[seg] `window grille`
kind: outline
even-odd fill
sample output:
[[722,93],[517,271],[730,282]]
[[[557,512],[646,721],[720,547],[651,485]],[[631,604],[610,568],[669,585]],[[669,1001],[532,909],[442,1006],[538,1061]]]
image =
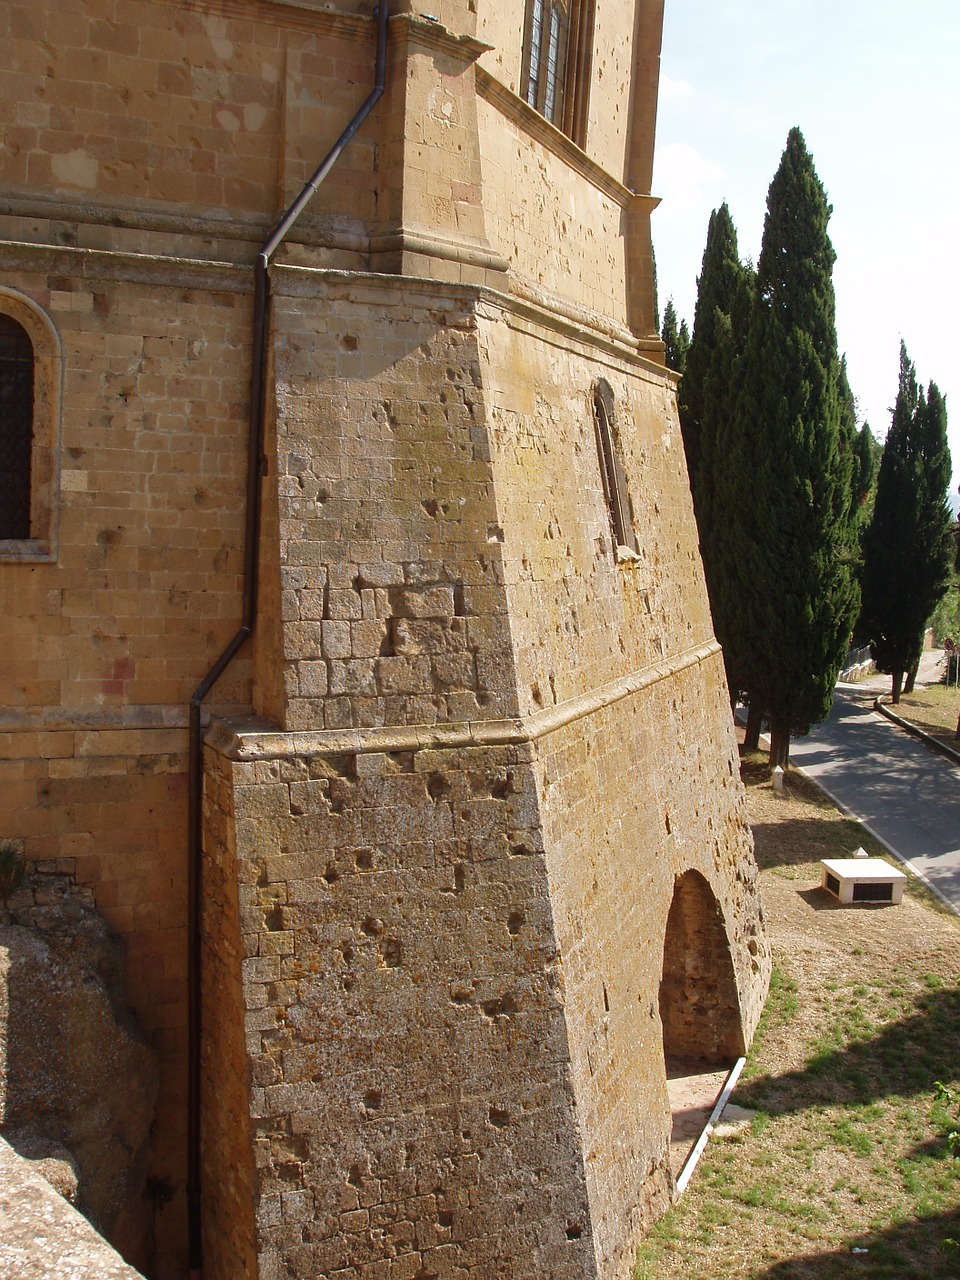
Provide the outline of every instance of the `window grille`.
[[889,882],[865,882],[863,883],[855,883],[853,887],[853,902],[860,902],[874,901],[879,902],[892,902],[893,892],[893,885]]
[[34,403],[34,352],[31,340],[25,329],[11,316],[0,314],[0,539],[29,539],[31,535],[30,517]]

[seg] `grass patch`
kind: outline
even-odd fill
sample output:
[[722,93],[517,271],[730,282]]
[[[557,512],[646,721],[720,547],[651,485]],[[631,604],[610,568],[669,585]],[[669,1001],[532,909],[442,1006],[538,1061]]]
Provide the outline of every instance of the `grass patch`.
[[943,684],[935,684],[918,688],[912,693],[903,697],[898,705],[891,709],[899,716],[956,750],[960,750],[960,741],[955,737],[960,711],[960,691],[955,687],[948,688]]
[[958,1280],[960,1257],[941,1250],[945,1237],[960,1238],[960,1160],[951,1159],[947,1135],[957,1121],[933,1095],[936,1080],[956,1089],[960,1080],[960,921],[918,897],[882,911],[836,909],[817,896],[819,858],[871,842],[803,779],[789,773],[785,795],[774,796],[764,758],[746,759],[744,771],[775,965],[769,999],[733,1101],[758,1113],[749,1131],[736,1139],[710,1141],[684,1199],[649,1233],[637,1258],[636,1280],[911,1280]]

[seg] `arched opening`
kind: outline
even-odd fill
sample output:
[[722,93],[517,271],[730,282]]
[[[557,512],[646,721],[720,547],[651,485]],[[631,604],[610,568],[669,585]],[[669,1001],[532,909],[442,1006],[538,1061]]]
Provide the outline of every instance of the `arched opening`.
[[744,1039],[734,969],[720,907],[706,879],[698,871],[689,871],[677,879],[666,927],[662,976],[659,997],[665,1056],[719,1064],[730,1064],[744,1052]]
[[734,969],[721,909],[705,877],[692,869],[677,879],[667,921],[659,999],[668,1094],[672,1116],[671,1163],[676,1176],[690,1148],[705,1125],[730,1068],[744,1052],[744,1036]]
[[30,299],[17,291],[0,285],[0,561],[56,561],[60,471],[59,457],[63,362],[58,334],[48,316]]

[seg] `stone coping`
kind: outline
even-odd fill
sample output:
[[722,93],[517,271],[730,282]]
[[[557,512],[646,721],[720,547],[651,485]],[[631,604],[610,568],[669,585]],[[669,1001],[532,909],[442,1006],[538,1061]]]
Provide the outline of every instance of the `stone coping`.
[[842,879],[867,882],[875,882],[907,880],[906,874],[880,858],[849,858],[845,859],[821,859],[821,865],[837,877]]

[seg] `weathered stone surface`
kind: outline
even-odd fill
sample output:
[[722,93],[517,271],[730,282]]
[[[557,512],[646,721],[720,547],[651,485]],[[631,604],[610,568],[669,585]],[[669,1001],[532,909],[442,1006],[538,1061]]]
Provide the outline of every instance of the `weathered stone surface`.
[[[521,77],[531,7],[494,0],[437,0],[430,17],[392,5],[386,89],[272,262],[258,615],[253,635],[205,700],[209,714],[269,720],[273,758],[207,759],[205,774],[204,1274],[460,1280],[626,1277],[639,1229],[667,1200],[661,1007],[681,999],[696,1017],[750,1035],[769,964],[736,782],[722,666],[713,644],[674,402],[654,328],[650,196],[661,2],[568,5],[594,17],[589,112],[576,142],[529,107]],[[49,554],[0,572],[0,835],[23,841],[27,858],[84,883],[125,945],[130,998],[163,1066],[151,1182],[158,1277],[184,1274],[187,1107],[187,701],[241,620],[253,262],[270,225],[356,111],[374,75],[371,2],[222,4],[217,0],[12,0],[0,40],[10,111],[0,213],[0,310],[25,325],[36,355],[32,514]],[[639,554],[616,559],[591,406],[598,379],[608,382]],[[672,900],[692,875],[706,886],[682,928],[668,928]],[[717,954],[729,978],[721,999],[710,973]]]
[[[144,1257],[149,1230],[144,1185],[157,1085],[156,1063],[123,1003],[121,952],[101,917],[73,893],[63,877],[33,877],[11,902],[13,923],[0,927],[0,1129],[22,1156],[46,1162],[53,1155],[72,1163],[76,1173],[75,1195],[77,1206],[127,1257]],[[68,1191],[67,1164],[55,1171],[61,1186]]]
[[32,1161],[22,1158],[0,1136],[0,1276],[7,1280],[138,1280],[141,1273],[133,1269],[45,1179]]
[[29,1130],[19,1130],[5,1129],[3,1135],[17,1155],[28,1162],[31,1168],[48,1182],[54,1190],[72,1204],[76,1204],[78,1185],[78,1175],[76,1163],[72,1155],[62,1144],[35,1134]]
[[[519,325],[509,303],[438,285],[420,306],[384,287],[373,304],[337,279],[338,306],[354,332],[367,332],[402,308],[418,340],[386,368],[356,359],[348,377],[334,376],[337,339],[324,328],[329,281],[318,274],[314,298],[305,286],[275,292],[277,411],[269,453],[279,488],[280,538],[263,576],[294,599],[314,588],[296,548],[311,535],[311,505],[283,479],[288,460],[328,494],[323,508],[337,526],[338,611],[360,611],[384,645],[348,646],[346,624],[324,622],[331,693],[313,700],[283,694],[305,686],[301,676],[277,685],[272,705],[282,730],[263,737],[264,758],[245,765],[207,753],[207,1024],[239,999],[245,1012],[245,1061],[221,1034],[207,1066],[207,1266],[227,1280],[225,1240],[243,1240],[238,1256],[269,1268],[375,1279],[394,1264],[423,1275],[480,1280],[627,1280],[640,1233],[672,1200],[665,1050],[729,1065],[749,1040],[761,1008],[769,963],[719,651],[712,636],[673,401],[660,375],[631,353],[602,351],[588,333],[575,351],[556,347],[546,312]],[[639,552],[630,563],[617,560],[602,483],[590,395],[600,377],[612,387]],[[364,598],[368,532],[385,512],[403,533],[380,547],[395,583]],[[262,676],[309,666],[299,626],[283,624]],[[390,463],[356,492],[343,463],[362,449]],[[354,750],[324,749],[324,735],[339,725],[354,730]],[[461,326],[437,326],[440,298],[460,302]],[[238,754],[259,750],[239,726]],[[421,745],[407,727],[430,725]]]

